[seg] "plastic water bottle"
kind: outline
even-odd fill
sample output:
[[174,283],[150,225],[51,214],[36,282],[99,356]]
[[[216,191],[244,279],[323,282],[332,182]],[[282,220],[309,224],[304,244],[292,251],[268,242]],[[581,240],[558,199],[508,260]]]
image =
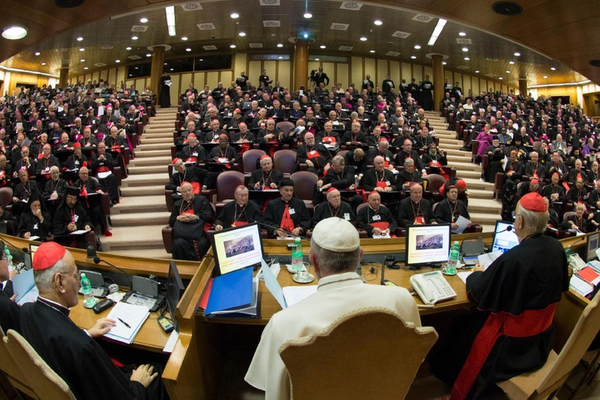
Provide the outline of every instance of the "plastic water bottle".
[[460,253],[459,241],[455,241],[451,249],[448,262],[446,266],[446,268],[445,273],[449,275],[454,275],[457,273],[457,269]]
[[292,252],[292,258],[291,256],[292,264],[292,268],[295,273],[301,272],[304,266],[303,261],[303,252],[302,248],[301,239],[298,237],[296,237],[295,242],[294,248]]
[[97,301],[93,294],[92,286],[89,280],[83,272],[81,275],[81,281],[82,291],[84,296],[84,300],[83,305],[87,308],[91,308],[95,305]]
[[13,267],[12,260],[13,258],[7,246],[5,244],[4,248],[4,252],[6,260],[7,259],[9,267],[10,268],[12,269]]

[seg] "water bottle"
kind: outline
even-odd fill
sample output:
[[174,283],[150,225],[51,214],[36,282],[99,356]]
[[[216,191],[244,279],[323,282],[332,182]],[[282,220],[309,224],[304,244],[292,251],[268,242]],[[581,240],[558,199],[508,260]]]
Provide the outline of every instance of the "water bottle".
[[294,248],[292,252],[292,258],[291,256],[292,263],[292,267],[293,271],[297,273],[303,270],[304,265],[303,262],[303,252],[302,248],[301,239],[298,237],[296,237],[295,242]]
[[83,272],[81,275],[81,283],[82,291],[84,296],[84,300],[83,304],[85,308],[91,308],[95,305],[97,301],[93,294],[92,286],[89,280]]
[[565,255],[568,263],[570,261],[571,253],[572,255],[571,245],[569,245],[565,250]]
[[445,273],[449,275],[454,275],[457,273],[457,269],[460,253],[459,241],[455,241],[451,249],[448,262],[446,266],[446,268]]
[[12,260],[13,258],[7,246],[5,244],[4,249],[4,251],[5,257],[8,263],[10,269],[14,268],[13,267]]

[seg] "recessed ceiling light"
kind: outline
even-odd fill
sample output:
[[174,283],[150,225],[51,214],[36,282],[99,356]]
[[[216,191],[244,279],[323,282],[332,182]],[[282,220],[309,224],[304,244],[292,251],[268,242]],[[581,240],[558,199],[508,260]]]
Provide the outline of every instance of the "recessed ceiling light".
[[413,56],[412,54],[411,59],[415,59],[418,57],[414,55]]
[[509,60],[509,64],[514,65],[515,63],[515,62],[511,60],[510,62]]
[[[138,70],[140,68],[136,66],[135,69]],[[166,66],[166,63],[165,64]]]
[[506,70],[506,73],[509,74],[512,72],[510,70]]
[[283,44],[282,43],[278,43],[277,46],[278,48],[282,48],[283,46]]
[[[317,61],[321,60],[319,58],[315,58],[316,62]],[[281,55],[279,58],[283,58]]]
[[85,51],[85,48],[79,48],[80,53],[81,52]]
[[9,40],[18,40],[23,38],[28,35],[27,34],[28,32],[26,27],[22,25],[13,25],[11,26],[5,27],[3,31],[2,32],[2,37]]
[[460,37],[461,36],[463,37],[467,35],[466,32],[462,32],[462,31],[458,33]]
[[83,41],[83,37],[77,37],[76,40],[79,41]]
[[236,45],[235,44],[231,44],[230,47],[230,48],[235,49],[236,47]]
[[142,23],[146,23],[148,22],[148,18],[143,17],[143,18],[140,19],[141,24]]
[[374,23],[375,25],[380,26],[383,24],[381,20],[375,20]]
[[42,67],[43,66],[47,64],[45,62],[41,62]]
[[147,53],[146,56],[146,57],[150,57],[153,55],[151,53]]
[[503,80],[503,77],[501,76],[500,75],[499,80]]
[[444,61],[443,60],[442,65],[447,65],[447,63],[448,62]]
[[553,71],[554,71],[557,69],[554,67],[549,68]]
[[305,14],[304,12],[304,18],[308,19],[312,18],[312,14],[310,12],[306,12]]
[[521,53],[520,52],[516,52],[515,51],[514,56],[518,56],[516,57],[521,56]]
[[128,46],[127,45],[126,50],[128,50],[128,51],[132,49],[132,47]]
[[246,35],[246,33],[244,32],[239,32],[239,36],[241,37],[245,37]]
[[202,62],[204,61],[203,58],[200,58],[199,61]]
[[188,39],[188,37],[184,36],[182,37],[181,38],[182,41],[187,41]]
[[465,57],[464,60],[466,61],[470,61],[470,58],[469,57]]
[[120,59],[116,59],[115,62],[115,63],[119,63],[122,61]]
[[229,16],[233,19],[235,19],[239,18],[239,14],[237,13],[233,13]]
[[165,62],[164,64],[165,66],[169,64]]
[[360,41],[367,41],[367,37],[363,37],[365,36],[361,37],[360,36]]
[[325,49],[326,47],[326,45],[320,45],[321,50],[322,49]]
[[545,75],[542,77],[546,79],[549,77],[546,75]]
[[418,49],[416,50],[421,49],[421,46],[417,44],[417,45],[414,46],[414,49]]
[[467,52],[470,50],[466,47],[463,47],[462,50],[463,52]]
[[81,60],[80,58],[80,62],[85,62],[85,59],[82,58]]
[[138,37],[136,36],[132,36],[131,39],[134,40],[138,40]]
[[376,50],[372,49],[371,48],[370,53],[375,53],[375,51]]
[[36,55],[34,56],[37,56],[42,55],[40,54],[42,53],[38,52],[33,53]]
[[480,73],[480,71],[478,70],[476,70],[475,73]]
[[193,50],[190,48],[186,48],[187,53],[188,52],[191,52]]
[[87,70],[89,69],[89,68],[87,66],[82,69]]
[[174,68],[170,68],[170,71],[174,71]]

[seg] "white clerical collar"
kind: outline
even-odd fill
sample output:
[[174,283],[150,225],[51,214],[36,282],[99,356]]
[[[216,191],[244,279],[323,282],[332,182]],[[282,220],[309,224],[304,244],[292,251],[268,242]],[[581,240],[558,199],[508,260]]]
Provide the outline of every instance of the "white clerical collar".
[[335,274],[331,275],[321,278],[319,281],[317,290],[331,290],[344,287],[351,286],[364,283],[361,277],[355,272],[345,272],[347,273]]

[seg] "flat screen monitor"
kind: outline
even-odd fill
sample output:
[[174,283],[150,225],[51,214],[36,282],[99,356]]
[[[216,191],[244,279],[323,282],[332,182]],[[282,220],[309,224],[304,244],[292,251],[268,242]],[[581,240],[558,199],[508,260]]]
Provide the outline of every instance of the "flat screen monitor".
[[503,253],[511,249],[519,244],[518,238],[515,232],[513,223],[505,221],[497,221],[496,223],[492,247],[492,252],[499,251]]
[[224,274],[248,267],[259,266],[264,258],[259,223],[252,223],[250,224],[226,229],[221,231],[215,232],[212,239],[213,253],[220,274]]
[[598,249],[599,245],[599,238],[600,234],[598,232],[594,232],[589,234],[588,233],[586,252],[587,255],[586,262],[596,259],[597,259],[596,250]]
[[407,227],[405,251],[405,264],[410,267],[418,267],[430,264],[437,264],[447,262],[451,246],[451,226],[448,224],[439,224],[437,225],[411,225]]
[[175,311],[178,303],[185,290],[185,287],[182,280],[176,265],[174,261],[170,262],[167,284],[167,291],[166,300],[167,304],[175,330],[178,331],[178,327],[177,322],[175,316]]

